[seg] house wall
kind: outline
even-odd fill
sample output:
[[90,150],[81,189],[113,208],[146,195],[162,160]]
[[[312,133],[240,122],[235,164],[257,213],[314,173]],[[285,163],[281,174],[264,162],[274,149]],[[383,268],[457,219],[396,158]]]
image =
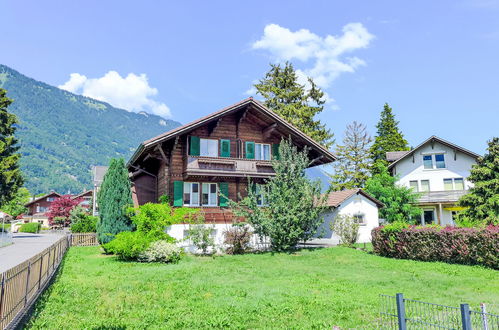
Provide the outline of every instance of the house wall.
[[364,196],[359,194],[357,194],[350,197],[339,206],[324,214],[324,222],[319,229],[316,237],[321,239],[317,242],[335,245],[339,243],[339,237],[333,233],[330,227],[331,224],[338,215],[352,215],[362,213],[365,215],[365,220],[366,224],[359,227],[359,234],[358,243],[371,242],[371,230],[379,226],[378,208],[376,204]]
[[[409,181],[414,180],[430,180],[430,191],[444,191],[444,184],[443,180],[449,178],[464,178],[465,189],[469,189],[473,184],[466,179],[469,176],[472,165],[476,163],[474,158],[457,150],[456,160],[454,160],[454,150],[435,141],[433,149],[431,143],[427,143],[414,153],[414,163],[411,155],[397,163],[394,167],[394,174],[399,176],[397,184],[409,187]],[[423,154],[444,153],[446,169],[424,169],[423,162]]]

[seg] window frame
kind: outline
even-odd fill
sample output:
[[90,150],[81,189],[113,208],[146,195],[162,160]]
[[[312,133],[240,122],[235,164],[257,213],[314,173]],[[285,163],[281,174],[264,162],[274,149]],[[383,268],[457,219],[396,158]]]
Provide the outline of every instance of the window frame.
[[[200,188],[200,183],[198,182],[183,182],[184,191],[183,192],[182,198],[183,206],[190,207],[199,207],[200,205],[200,191],[199,186]],[[193,194],[197,194],[193,192],[192,186],[193,184],[197,184],[198,186],[198,193],[197,191],[198,197],[198,202],[199,203],[195,204],[192,203],[193,199]],[[188,204],[185,203],[185,197],[184,199],[185,191],[185,186],[187,183],[190,187],[189,195],[189,199],[190,203]]]
[[[447,191],[457,191],[466,190],[465,187],[465,182],[464,178],[460,177],[456,178],[445,178],[443,179],[444,185],[444,190]],[[452,185],[452,189],[450,190],[445,190],[445,180],[451,180]],[[464,189],[456,189],[456,180],[460,180],[462,183],[462,188]]]
[[[417,192],[419,192],[420,191],[419,186],[419,181],[417,180],[410,180],[409,183],[409,188],[414,188],[416,189],[412,191]],[[411,186],[411,183],[416,183],[415,187]]]
[[[426,193],[431,191],[431,187],[430,180],[428,179],[422,179],[424,180],[420,180],[420,184],[421,188],[419,192],[421,192]],[[423,182],[428,182],[428,190],[423,190]]]
[[[258,207],[264,207],[268,206],[268,203],[262,191],[264,189],[266,189],[266,185],[259,184],[255,184],[255,189],[256,203]],[[260,203],[259,201],[260,199]]]
[[[271,161],[272,159],[271,144],[267,143],[258,143],[256,142],[254,143],[255,147],[254,153],[255,155],[255,160],[258,160]],[[264,153],[264,146],[268,146],[268,159],[266,159],[262,158],[262,157]],[[257,153],[257,146],[260,146],[260,153]]]
[[[201,138],[200,137],[199,148],[199,156],[202,157],[213,157],[217,158],[220,157],[220,141],[219,139]],[[213,144],[216,145],[216,154],[215,156],[206,154],[203,154],[203,141],[212,141],[217,142]],[[208,148],[206,151],[210,150],[209,149],[209,145]]]
[[[365,226],[367,225],[366,216],[364,213],[359,212],[352,215],[354,223],[358,224],[360,226]],[[362,220],[362,222],[357,222],[357,217],[359,217],[360,216]]]
[[[422,153],[423,159],[423,170],[438,170],[447,169],[447,166],[445,152],[438,152],[434,153]],[[443,163],[443,167],[438,167],[437,165],[437,161],[436,157],[440,155],[443,157],[443,161],[439,161]],[[425,157],[430,157],[432,167],[426,167],[425,162]]]
[[[200,196],[200,206],[205,207],[218,207],[218,203],[219,197],[218,195],[219,191],[218,183],[208,182],[203,182],[201,183]],[[204,185],[208,185],[208,204],[204,204],[203,201],[203,194],[204,194],[203,190],[203,186],[206,186]],[[213,193],[211,191],[211,186],[215,184],[216,190],[214,194],[215,199],[215,203],[213,204],[210,203],[210,197]]]

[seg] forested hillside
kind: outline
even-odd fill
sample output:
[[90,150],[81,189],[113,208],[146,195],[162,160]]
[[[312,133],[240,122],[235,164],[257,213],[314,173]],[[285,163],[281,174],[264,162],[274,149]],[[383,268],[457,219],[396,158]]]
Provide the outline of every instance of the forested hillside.
[[77,192],[91,188],[91,165],[107,165],[111,157],[123,157],[127,160],[140,142],[178,126],[178,122],[166,120],[159,116],[143,113],[135,113],[116,108],[106,103],[65,91],[27,77],[4,65],[0,65],[0,88],[7,89],[7,96],[15,101],[8,109],[18,116],[19,126],[16,135],[20,141],[22,157],[21,165],[26,181],[25,185],[32,194],[54,190],[60,193]]

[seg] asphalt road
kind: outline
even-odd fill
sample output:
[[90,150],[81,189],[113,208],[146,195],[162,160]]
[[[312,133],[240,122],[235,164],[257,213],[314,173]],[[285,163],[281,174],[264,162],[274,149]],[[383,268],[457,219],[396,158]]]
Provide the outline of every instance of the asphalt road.
[[63,235],[53,234],[40,234],[18,233],[14,233],[13,240],[13,244],[0,248],[0,273],[1,273],[17,265],[39,253],[63,237]]

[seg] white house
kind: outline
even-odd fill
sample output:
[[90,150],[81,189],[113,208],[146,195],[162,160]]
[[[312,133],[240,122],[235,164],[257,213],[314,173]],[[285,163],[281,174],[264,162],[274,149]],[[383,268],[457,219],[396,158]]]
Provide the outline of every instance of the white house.
[[349,189],[345,190],[332,192],[328,195],[327,204],[331,209],[324,215],[324,222],[319,229],[317,235],[319,239],[314,240],[315,243],[320,243],[324,244],[335,245],[339,243],[339,237],[333,233],[330,227],[332,223],[338,215],[349,215],[354,217],[355,221],[360,224],[359,231],[359,237],[357,242],[362,243],[371,241],[371,233],[372,229],[379,226],[379,218],[378,214],[379,208],[383,207],[382,203],[361,189]]
[[432,136],[416,147],[409,151],[387,152],[386,157],[390,163],[389,168],[391,174],[398,177],[397,184],[410,187],[421,194],[417,204],[424,210],[419,221],[423,224],[435,223],[442,225],[453,225],[456,212],[462,209],[455,204],[461,196],[467,193],[472,184],[467,178],[473,165],[480,155],[435,136]]

